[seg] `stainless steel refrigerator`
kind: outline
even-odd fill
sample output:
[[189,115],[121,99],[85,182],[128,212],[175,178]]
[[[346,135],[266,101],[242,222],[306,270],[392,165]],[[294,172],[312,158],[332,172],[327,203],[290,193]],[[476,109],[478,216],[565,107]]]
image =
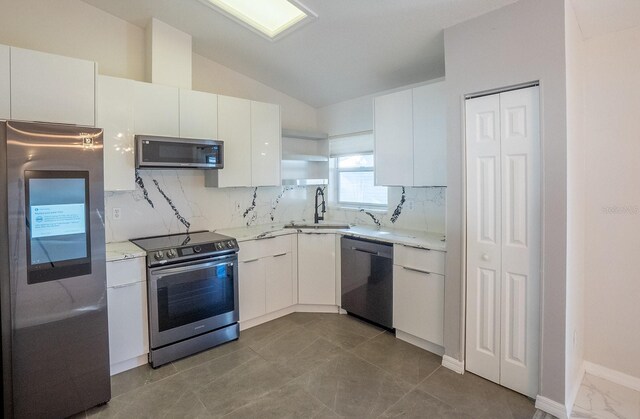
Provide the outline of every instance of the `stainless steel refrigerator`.
[[4,417],[29,418],[59,418],[71,415],[108,401],[110,396],[104,223],[103,152],[102,130],[64,125],[41,124],[9,121],[0,123],[0,301],[2,327],[2,384]]

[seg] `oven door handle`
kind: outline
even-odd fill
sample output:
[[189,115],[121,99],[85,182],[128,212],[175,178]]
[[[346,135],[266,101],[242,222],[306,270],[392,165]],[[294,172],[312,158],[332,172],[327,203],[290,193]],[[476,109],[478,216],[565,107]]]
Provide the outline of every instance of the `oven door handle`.
[[206,269],[222,265],[232,266],[235,264],[233,262],[225,261],[214,261],[202,264],[198,264],[180,267],[174,268],[167,268],[155,271],[152,275],[157,278],[161,278],[164,276],[189,272]]

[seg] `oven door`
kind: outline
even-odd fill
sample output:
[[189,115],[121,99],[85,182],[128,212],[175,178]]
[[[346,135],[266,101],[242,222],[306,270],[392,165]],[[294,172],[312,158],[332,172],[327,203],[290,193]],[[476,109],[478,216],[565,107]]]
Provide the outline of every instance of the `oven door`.
[[238,299],[237,254],[188,262],[163,267],[149,268],[149,297],[150,345],[154,349],[229,325],[238,321]]

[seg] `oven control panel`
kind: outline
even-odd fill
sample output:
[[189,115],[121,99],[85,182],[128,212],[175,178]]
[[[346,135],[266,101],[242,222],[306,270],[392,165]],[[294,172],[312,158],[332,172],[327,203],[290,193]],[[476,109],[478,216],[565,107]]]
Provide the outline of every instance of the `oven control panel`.
[[176,248],[172,248],[164,250],[159,250],[149,253],[148,263],[151,265],[161,265],[170,262],[174,262],[200,258],[202,256],[214,256],[217,254],[225,254],[231,252],[236,252],[240,249],[235,239],[228,239],[214,242]]

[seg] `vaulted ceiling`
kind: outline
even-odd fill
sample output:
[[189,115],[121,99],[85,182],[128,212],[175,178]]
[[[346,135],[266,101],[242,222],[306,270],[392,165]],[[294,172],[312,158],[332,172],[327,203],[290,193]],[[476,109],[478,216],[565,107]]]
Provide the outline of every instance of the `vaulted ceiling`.
[[[313,106],[320,107],[352,98],[445,76],[443,29],[509,4],[517,0],[301,0],[304,5],[317,13],[318,19],[276,42],[269,41],[231,20],[197,0],[82,0],[105,11],[141,27],[146,27],[150,18],[154,17],[180,30],[192,35],[194,52],[250,77]],[[630,25],[640,17],[640,0],[572,0],[585,35],[590,36]]]

